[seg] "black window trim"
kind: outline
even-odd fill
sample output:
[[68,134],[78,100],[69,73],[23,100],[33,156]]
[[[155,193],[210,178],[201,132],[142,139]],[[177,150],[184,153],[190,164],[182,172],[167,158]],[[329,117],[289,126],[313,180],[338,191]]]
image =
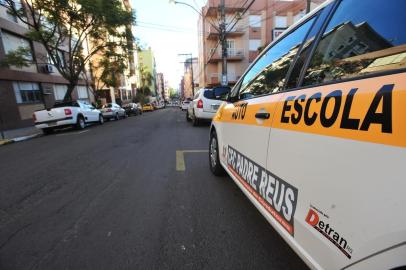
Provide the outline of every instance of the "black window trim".
[[379,72],[375,72],[367,74],[339,80],[334,80],[317,84],[308,85],[304,86],[302,85],[295,88],[294,88],[276,93],[276,94],[289,92],[302,90],[320,87],[331,85],[339,84],[347,82],[363,80],[378,77],[382,77],[396,74],[405,73],[406,73],[406,68],[402,68],[400,69],[396,69]]
[[[238,82],[234,85],[239,88],[237,91],[236,96],[232,98],[232,103],[237,102],[244,100],[250,100],[250,99],[262,97],[270,95],[279,94],[285,92],[287,92],[285,88],[286,84],[286,78],[290,79],[285,76],[285,83],[283,87],[284,89],[278,92],[274,93],[268,93],[251,97],[248,97],[243,99],[239,98],[241,89],[242,82],[246,75],[255,65],[263,56],[265,54],[272,48],[286,37],[288,36],[312,19],[316,18],[312,25],[303,39],[305,41],[316,22],[321,13],[328,5],[319,10],[311,16],[307,18],[299,24],[294,27],[290,31],[274,42],[271,42],[268,46],[256,59],[246,70],[245,72]],[[290,76],[289,72],[291,67],[294,66],[293,63],[296,64],[297,54],[292,62],[287,74]],[[321,27],[317,34],[317,37],[324,28],[324,23],[322,28]],[[302,49],[303,43],[300,46],[299,52]],[[335,8],[334,6],[330,12],[331,13]],[[327,18],[330,19],[330,13]],[[313,47],[317,40],[315,39]],[[334,3],[338,0],[336,0],[331,3]],[[250,84],[253,82],[251,80]]]

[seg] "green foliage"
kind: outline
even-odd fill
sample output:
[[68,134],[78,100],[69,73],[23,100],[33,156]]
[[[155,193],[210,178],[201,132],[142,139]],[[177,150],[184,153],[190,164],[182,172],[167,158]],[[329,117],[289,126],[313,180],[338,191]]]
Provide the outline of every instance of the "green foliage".
[[104,84],[103,87],[100,87],[100,83],[98,88],[111,87],[119,87],[121,79],[123,73],[127,67],[127,61],[128,59],[127,54],[114,53],[113,47],[111,51],[107,51],[99,61],[97,68],[101,70],[101,74],[98,79]]
[[18,47],[17,49],[6,54],[5,58],[1,61],[0,62],[0,66],[5,67],[15,66],[19,68],[31,66],[29,65],[32,64],[32,60],[31,49],[26,47]]
[[[33,1],[21,0],[23,6],[27,7],[24,12],[21,7],[14,5],[14,0],[5,0],[3,5],[7,7],[10,14],[17,17],[30,28],[26,36],[32,40],[43,44],[50,58],[58,71],[69,83],[68,91],[64,99],[70,99],[71,94],[86,66],[96,54],[103,55],[110,50],[126,53],[133,50],[133,38],[131,32],[131,27],[135,22],[135,14],[130,10],[123,8],[121,0],[39,0]],[[120,65],[112,64],[114,69],[120,69]],[[112,78],[106,80],[112,83]]]
[[178,98],[179,96],[178,92],[173,88],[171,88],[169,89],[170,97],[171,98]]

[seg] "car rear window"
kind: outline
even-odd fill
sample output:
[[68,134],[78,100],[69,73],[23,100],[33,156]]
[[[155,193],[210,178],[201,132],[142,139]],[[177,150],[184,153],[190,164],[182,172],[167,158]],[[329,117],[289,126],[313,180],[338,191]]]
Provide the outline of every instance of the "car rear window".
[[213,91],[211,90],[205,90],[203,94],[204,97],[208,99],[216,99]]
[[53,108],[68,107],[80,107],[78,103],[75,101],[71,101],[67,102],[58,102],[54,104]]

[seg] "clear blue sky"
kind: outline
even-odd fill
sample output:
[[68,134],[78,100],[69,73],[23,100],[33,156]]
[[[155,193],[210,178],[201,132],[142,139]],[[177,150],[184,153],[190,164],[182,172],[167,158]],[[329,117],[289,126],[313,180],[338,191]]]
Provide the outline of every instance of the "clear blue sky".
[[[183,72],[183,65],[178,62],[184,61],[184,57],[178,56],[178,54],[185,53],[192,53],[196,58],[198,51],[198,30],[197,32],[198,14],[192,9],[184,5],[170,3],[169,0],[132,0],[131,3],[136,12],[137,20],[137,24],[134,35],[140,39],[142,45],[146,47],[151,47],[154,52],[157,64],[157,71],[164,73],[165,79],[169,81],[169,85],[177,89]],[[183,1],[197,8],[203,6],[206,0],[186,0]]]

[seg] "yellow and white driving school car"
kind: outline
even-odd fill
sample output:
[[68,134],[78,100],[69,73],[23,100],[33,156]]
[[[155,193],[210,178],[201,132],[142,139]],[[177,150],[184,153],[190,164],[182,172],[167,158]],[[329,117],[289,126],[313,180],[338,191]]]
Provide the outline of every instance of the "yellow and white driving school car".
[[342,0],[329,1],[294,25],[267,47],[239,80],[220,107],[211,126],[209,154],[211,172],[217,175],[227,172],[249,199],[305,262],[313,269],[395,269],[406,265],[406,30],[406,0]]

